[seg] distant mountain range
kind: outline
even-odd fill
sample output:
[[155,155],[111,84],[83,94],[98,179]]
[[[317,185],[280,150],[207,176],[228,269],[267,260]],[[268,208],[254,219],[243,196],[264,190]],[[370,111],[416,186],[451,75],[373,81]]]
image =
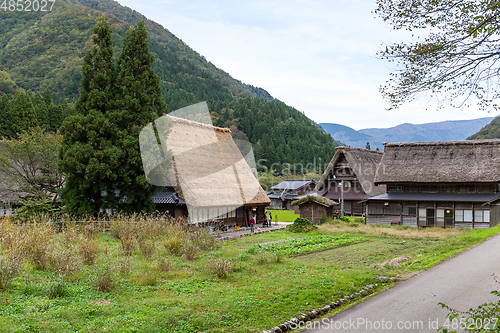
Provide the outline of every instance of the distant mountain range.
[[372,150],[378,148],[383,151],[383,142],[421,142],[442,141],[463,140],[476,133],[492,121],[495,117],[489,117],[471,120],[446,121],[422,124],[417,125],[406,123],[390,128],[372,128],[359,130],[357,131],[347,126],[333,123],[321,123],[320,126],[336,140],[340,141],[351,147],[365,148],[368,141]]

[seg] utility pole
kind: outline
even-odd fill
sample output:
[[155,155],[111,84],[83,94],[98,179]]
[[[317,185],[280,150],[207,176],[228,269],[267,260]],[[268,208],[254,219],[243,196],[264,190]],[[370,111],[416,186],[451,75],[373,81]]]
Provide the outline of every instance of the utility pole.
[[343,179],[340,183],[341,191],[341,217],[344,217],[344,190]]

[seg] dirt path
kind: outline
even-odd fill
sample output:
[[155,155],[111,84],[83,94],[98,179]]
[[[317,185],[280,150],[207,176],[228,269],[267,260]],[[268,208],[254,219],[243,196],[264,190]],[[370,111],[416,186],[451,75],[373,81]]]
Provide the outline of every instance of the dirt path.
[[496,283],[493,274],[500,276],[500,234],[499,234],[463,253],[423,273],[361,303],[316,324],[315,328],[307,329],[302,332],[330,333],[337,332],[436,332],[438,327],[444,325],[448,312],[437,303],[442,302],[454,309],[464,311],[490,301],[498,301],[498,297],[489,293],[494,290],[500,290],[500,284]]

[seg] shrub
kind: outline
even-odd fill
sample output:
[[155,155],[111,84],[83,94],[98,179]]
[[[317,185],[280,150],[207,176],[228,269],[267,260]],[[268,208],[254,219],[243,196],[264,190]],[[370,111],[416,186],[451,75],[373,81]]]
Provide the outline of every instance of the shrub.
[[320,220],[320,224],[328,223],[334,220],[332,219],[334,218],[327,216],[322,216],[321,218],[320,216],[319,222]]
[[231,273],[233,269],[232,264],[231,262],[225,259],[221,258],[217,258],[212,260],[209,265],[209,268],[213,274],[217,275],[221,279],[225,278]]
[[10,285],[11,280],[18,276],[21,270],[21,266],[23,261],[21,256],[13,254],[0,259],[0,290],[6,290]]
[[294,222],[293,224],[288,226],[287,229],[292,232],[309,232],[317,229],[317,226],[312,223],[307,219],[303,218],[297,218]]

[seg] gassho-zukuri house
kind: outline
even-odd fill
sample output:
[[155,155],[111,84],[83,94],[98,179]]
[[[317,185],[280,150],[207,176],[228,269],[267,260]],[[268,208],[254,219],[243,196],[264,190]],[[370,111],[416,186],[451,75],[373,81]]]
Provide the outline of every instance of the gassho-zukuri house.
[[361,216],[365,215],[365,204],[362,200],[385,193],[385,186],[374,186],[374,180],[377,167],[383,156],[382,152],[358,148],[344,147],[341,146],[336,148],[336,152],[315,188],[314,192],[319,195],[339,203],[343,197],[344,204],[344,211],[346,215]]
[[405,143],[386,143],[383,156],[378,166],[374,181],[375,185],[386,186],[388,192],[365,200],[366,206],[366,224],[386,223],[397,223],[403,225],[420,226],[459,227],[483,228],[495,225],[500,221],[491,214],[497,210],[500,187],[500,140],[468,140],[466,141]]
[[173,154],[173,162],[172,169],[168,172],[169,186],[162,187],[153,198],[157,211],[167,211],[176,218],[188,215],[189,222],[194,224],[216,222],[231,226],[247,226],[252,215],[256,216],[258,221],[263,220],[266,207],[270,205],[270,200],[258,182],[255,172],[251,169],[232,138],[230,129],[217,127],[168,115],[172,123],[171,131],[166,138],[166,145]]

